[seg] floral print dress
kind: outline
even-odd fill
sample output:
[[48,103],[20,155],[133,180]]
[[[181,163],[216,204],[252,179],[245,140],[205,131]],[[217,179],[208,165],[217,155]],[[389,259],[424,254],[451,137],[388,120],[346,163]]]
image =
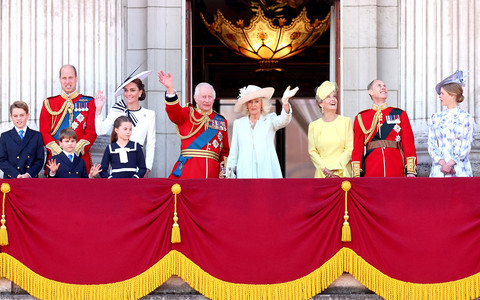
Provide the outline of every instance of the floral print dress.
[[[430,177],[469,177],[473,176],[471,165],[468,156],[470,152],[473,139],[474,125],[473,118],[461,108],[457,107],[452,109],[447,109],[433,115],[429,126],[428,143],[428,151],[433,160]],[[445,175],[440,171],[441,167],[438,163],[442,158],[447,162],[451,160],[456,161],[454,167],[455,171],[455,175]]]

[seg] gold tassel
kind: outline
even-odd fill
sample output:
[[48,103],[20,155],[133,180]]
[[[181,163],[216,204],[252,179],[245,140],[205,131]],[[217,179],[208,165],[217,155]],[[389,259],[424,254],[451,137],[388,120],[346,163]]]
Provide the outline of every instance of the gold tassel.
[[178,223],[177,208],[177,194],[181,193],[181,188],[179,184],[174,184],[171,189],[171,190],[174,195],[175,202],[174,203],[174,215],[173,219],[174,223],[172,227],[171,243],[181,243],[181,239],[180,228]]
[[10,190],[10,185],[7,183],[2,183],[0,190],[3,192],[2,211],[1,223],[0,232],[0,246],[7,246],[9,242],[8,241],[8,236],[7,229],[5,225],[6,221],[5,216],[5,204],[6,194],[11,191]]
[[347,196],[348,192],[351,188],[351,183],[348,181],[343,181],[341,186],[342,188],[345,192],[345,209],[344,222],[342,228],[342,242],[351,242],[351,229],[348,220],[349,219],[347,205]]

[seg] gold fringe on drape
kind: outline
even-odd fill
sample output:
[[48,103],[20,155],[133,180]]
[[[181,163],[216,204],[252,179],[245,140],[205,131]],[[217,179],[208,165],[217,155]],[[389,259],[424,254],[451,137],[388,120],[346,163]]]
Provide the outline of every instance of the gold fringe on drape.
[[173,275],[178,275],[193,288],[210,299],[224,300],[229,299],[235,300],[254,299],[309,299],[325,289],[344,272],[341,267],[343,256],[337,254],[316,270],[306,276],[290,282],[275,284],[238,284],[223,281],[212,276],[207,273],[180,252],[172,250],[163,259],[143,273],[133,278],[123,281],[114,283],[94,285],[85,285],[69,284],[50,280],[35,273],[13,257],[5,253],[0,254],[1,277],[9,279],[24,289],[34,297],[47,300],[54,299],[91,299],[95,300],[112,299],[138,299],[150,293]]
[[349,273],[368,288],[385,299],[402,300],[447,300],[474,299],[480,296],[480,273],[459,280],[441,283],[425,284],[413,283],[397,280],[382,273],[363,259],[352,250],[348,248],[343,248],[336,254],[341,254],[344,259],[343,261],[344,271]]
[[453,300],[462,299],[474,299],[480,295],[480,273],[455,281],[431,284],[420,284],[401,281],[387,276],[368,263],[349,248],[342,248],[338,253],[317,269],[305,276],[292,281],[275,284],[240,284],[223,281],[212,276],[203,270],[180,252],[173,250],[152,267],[137,276],[127,280],[115,283],[92,285],[85,285],[69,284],[50,280],[35,273],[13,257],[5,253],[0,253],[0,276],[9,279],[24,289],[33,296],[42,299],[138,299],[150,293],[173,275],[178,275],[193,288],[208,298],[216,300],[291,299],[309,299],[324,290],[344,272],[348,272],[368,288],[385,299],[426,300],[449,299]]
[[0,276],[8,279],[15,283],[25,290],[31,295],[37,298],[47,300],[56,300],[60,299],[64,300],[73,299],[98,300],[113,299],[117,300],[122,299],[138,299],[150,293],[172,276],[176,263],[173,255],[171,252],[147,270],[137,276],[127,280],[108,284],[89,285],[69,284],[48,279],[37,274],[13,257],[5,253],[0,253],[0,264],[1,272]]
[[208,298],[218,300],[253,300],[259,299],[263,300],[274,299],[288,300],[309,299],[326,289],[329,285],[343,273],[342,266],[343,255],[340,252],[335,255],[324,264],[314,271],[307,275],[298,279],[284,283],[272,284],[242,284],[226,282],[216,278],[207,273],[180,252],[172,251],[178,264],[175,275],[179,276],[193,288]]

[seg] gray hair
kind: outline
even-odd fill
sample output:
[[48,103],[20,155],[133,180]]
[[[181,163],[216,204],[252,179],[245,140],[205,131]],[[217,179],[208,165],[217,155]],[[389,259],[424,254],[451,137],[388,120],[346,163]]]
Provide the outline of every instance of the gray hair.
[[202,87],[207,87],[211,88],[214,100],[215,98],[216,100],[216,94],[215,90],[212,85],[206,82],[202,82],[198,84],[197,84],[194,91],[194,95],[195,97],[198,96],[199,92],[199,89]]
[[374,82],[379,80],[377,79],[372,80],[370,83],[369,83],[367,87],[367,91],[372,89],[373,87]]

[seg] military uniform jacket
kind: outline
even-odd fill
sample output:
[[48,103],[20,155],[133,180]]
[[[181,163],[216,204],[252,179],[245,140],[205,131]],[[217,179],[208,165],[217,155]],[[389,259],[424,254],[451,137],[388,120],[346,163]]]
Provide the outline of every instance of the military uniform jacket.
[[[206,150],[218,154],[218,160],[202,157],[192,157],[184,164],[181,176],[177,177],[172,174],[168,177],[173,179],[200,178],[218,178],[220,170],[220,163],[224,161],[228,156],[229,152],[229,148],[227,124],[226,120],[220,124],[213,124],[213,119],[217,113],[212,111],[208,114],[209,122],[198,125],[195,120],[200,120],[203,116],[199,111],[195,110],[191,104],[182,108],[178,100],[176,94],[174,98],[166,97],[166,111],[170,120],[177,125],[177,133],[179,136],[188,137],[181,140],[181,150],[187,149],[193,141],[210,127],[218,129],[217,133],[201,150]],[[173,170],[177,170],[178,160],[174,166]]]
[[[352,154],[352,171],[354,177],[358,176],[358,169],[363,170],[365,177],[401,177],[405,176],[405,169],[409,173],[416,174],[416,152],[413,132],[406,112],[400,109],[390,107],[385,103],[379,106],[374,105],[374,109],[370,109],[362,111],[356,116],[354,124],[354,146]],[[399,148],[380,147],[367,151],[365,147],[369,142],[383,140],[398,142],[403,149],[405,161],[403,161]],[[379,122],[372,125],[376,119],[377,110],[381,112]],[[370,136],[364,132],[366,130],[373,129]],[[388,133],[388,126],[393,127]],[[379,130],[378,123],[382,124]]]
[[44,164],[44,148],[41,134],[39,132],[26,127],[23,141],[20,137],[16,129],[14,128],[3,133],[0,137],[0,168],[4,173],[4,179],[16,178],[20,174],[28,173],[32,178],[37,176]]
[[42,135],[44,143],[48,151],[47,161],[51,156],[60,154],[62,151],[57,142],[59,133],[62,129],[70,127],[77,133],[77,145],[75,151],[85,162],[88,172],[90,169],[91,162],[89,150],[96,138],[95,123],[95,100],[91,97],[81,95],[76,91],[68,96],[63,90],[61,95],[50,97],[44,100],[40,116],[40,131]]
[[81,158],[74,154],[73,162],[70,162],[70,160],[63,151],[58,155],[53,156],[52,159],[56,159],[56,163],[60,163],[59,167],[57,171],[54,176],[48,176],[54,178],[88,178],[88,175],[85,163]]

